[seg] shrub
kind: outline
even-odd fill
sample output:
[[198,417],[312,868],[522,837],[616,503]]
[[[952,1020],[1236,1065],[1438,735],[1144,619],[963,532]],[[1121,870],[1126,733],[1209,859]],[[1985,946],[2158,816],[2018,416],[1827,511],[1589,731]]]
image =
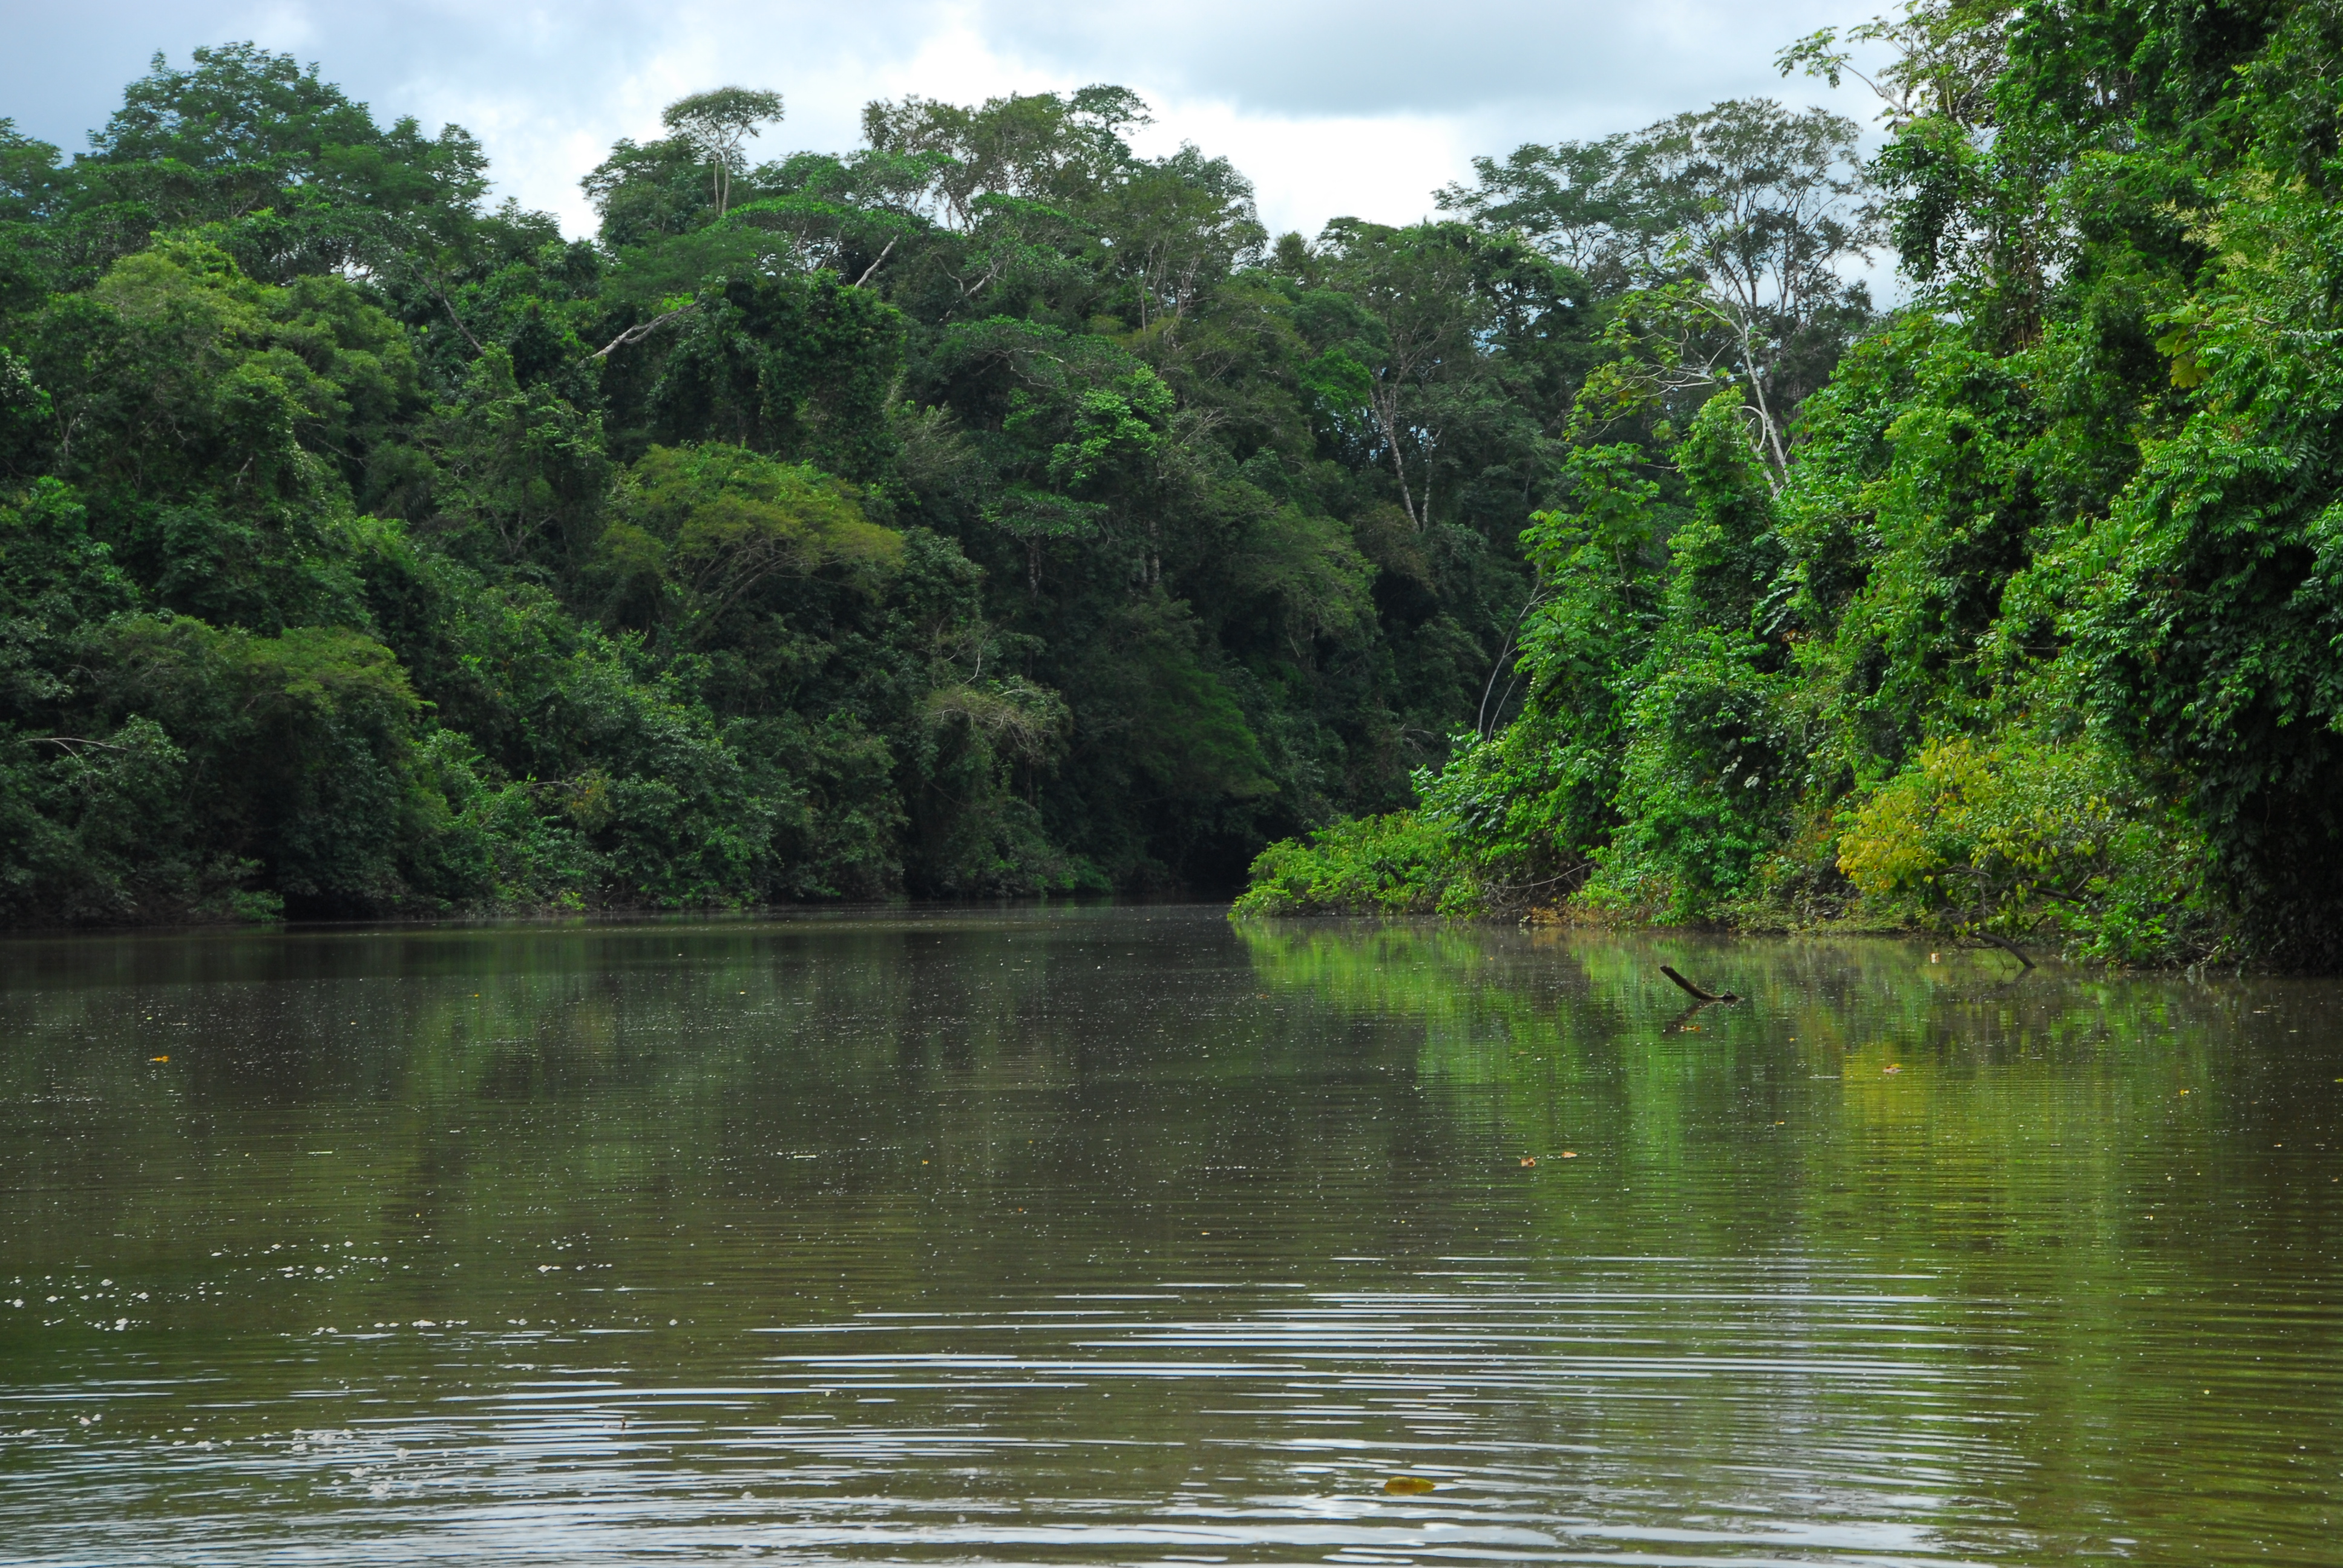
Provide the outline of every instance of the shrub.
[[1286,915],[1330,913],[1399,915],[1433,912],[1442,907],[1444,894],[1455,884],[1460,866],[1448,836],[1411,811],[1347,819],[1312,832],[1308,840],[1286,839],[1266,848],[1251,866],[1251,885],[1232,908],[1235,915]]
[[2142,783],[2111,751],[2091,741],[2046,742],[2017,735],[1989,743],[1969,739],[1935,740],[1856,809],[1840,842],[1839,868],[1865,896],[1923,929],[1985,940],[2055,942],[2083,957],[2126,963],[2167,961],[2202,954],[2213,920],[2203,891],[2206,844],[2181,811]]

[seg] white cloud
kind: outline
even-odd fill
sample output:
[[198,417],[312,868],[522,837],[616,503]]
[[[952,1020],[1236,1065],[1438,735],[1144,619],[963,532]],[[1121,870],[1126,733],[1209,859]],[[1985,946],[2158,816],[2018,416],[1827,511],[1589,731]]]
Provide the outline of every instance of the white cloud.
[[[758,146],[759,154],[855,146],[865,101],[911,93],[959,101],[1112,80],[1140,91],[1157,109],[1141,146],[1165,151],[1185,139],[1230,158],[1255,180],[1267,223],[1308,231],[1338,214],[1403,222],[1430,212],[1433,189],[1467,173],[1473,154],[1629,127],[1725,96],[1764,92],[1815,100],[1820,84],[1779,81],[1770,57],[1790,37],[1876,8],[1862,0],[1797,0],[1757,8],[1720,0],[1653,0],[1631,8],[1598,0],[1471,0],[1437,8],[1377,0],[1188,0],[1179,6],[1096,4],[1096,0],[860,0],[846,7],[796,0],[582,0],[565,5],[469,0],[389,0],[366,6],[292,0],[87,0],[72,6],[0,0],[0,113],[72,150],[102,121],[156,47],[182,63],[194,45],[245,38],[312,60],[379,116],[465,124],[487,146],[501,191],[558,214],[573,233],[591,226],[576,183],[618,137],[657,136],[659,108],[679,95],[728,82],[783,90],[789,118]],[[1835,106],[1864,116],[1869,106],[1845,93]]]
[[1413,221],[1433,211],[1431,192],[1465,171],[1475,151],[1453,118],[1425,115],[1336,116],[1300,118],[1248,114],[1227,104],[1172,102],[1134,141],[1141,154],[1167,154],[1183,141],[1228,156],[1256,183],[1262,219],[1273,234],[1292,228],[1313,234],[1329,216],[1350,216],[1394,224]]

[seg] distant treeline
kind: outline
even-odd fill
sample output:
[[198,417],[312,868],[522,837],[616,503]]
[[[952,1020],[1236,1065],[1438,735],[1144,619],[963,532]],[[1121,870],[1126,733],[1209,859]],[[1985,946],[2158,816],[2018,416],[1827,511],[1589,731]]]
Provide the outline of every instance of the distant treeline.
[[[0,917],[20,923],[724,904],[873,896],[1253,885],[1242,906],[1910,926],[2141,962],[2216,956],[2331,964],[2343,945],[2343,566],[2335,327],[2343,290],[2343,28],[2321,7],[1927,3],[1782,52],[1785,76],[1863,77],[1885,102],[1882,151],[1850,119],[1752,98],[1591,142],[1523,146],[1437,196],[1438,220],[1270,237],[1239,172],[1200,151],[1133,155],[1146,106],[1126,90],[870,106],[862,148],[751,163],[783,111],[775,94],[728,87],[672,105],[663,140],[619,143],[584,184],[602,219],[590,243],[486,192],[486,158],[462,129],[381,125],[310,68],[243,45],[156,65],[75,157],[0,126]],[[1883,315],[1856,282],[1895,262],[1910,302]]]
[[751,165],[742,149],[782,112],[775,94],[723,88],[671,106],[665,140],[620,143],[583,184],[603,217],[595,240],[566,240],[549,216],[484,203],[488,161],[463,129],[388,125],[293,59],[235,45],[156,65],[75,157],[0,126],[0,919],[19,923],[751,904],[790,900],[1236,886],[1263,844],[1350,811],[1399,809],[1472,716],[1533,577],[1516,538],[1554,489],[1573,387],[1604,351],[1597,287],[1508,226],[1455,221],[1399,231],[1348,222],[1270,245],[1242,176],[1192,148],[1149,161],[1126,144],[1145,106],[1111,86],[958,106],[917,99],[870,106],[866,147]]

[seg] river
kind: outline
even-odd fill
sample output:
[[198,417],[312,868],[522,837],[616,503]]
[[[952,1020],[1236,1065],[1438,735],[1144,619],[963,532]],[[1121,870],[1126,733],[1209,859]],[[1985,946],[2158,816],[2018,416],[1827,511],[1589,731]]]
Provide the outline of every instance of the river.
[[[1744,940],[1313,921],[1233,927],[1211,907],[1051,907],[744,920],[15,938],[0,956],[0,1563],[2338,1563],[2343,1555],[2343,990],[2333,980],[2104,975],[1887,940]],[[1688,1011],[1660,962],[1746,1000]]]

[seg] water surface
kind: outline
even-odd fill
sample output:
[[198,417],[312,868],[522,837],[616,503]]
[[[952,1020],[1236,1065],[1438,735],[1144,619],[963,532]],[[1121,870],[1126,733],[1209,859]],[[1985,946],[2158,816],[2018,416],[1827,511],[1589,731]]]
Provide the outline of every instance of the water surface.
[[[1737,942],[1305,922],[1233,929],[1212,909],[1127,908],[833,916],[781,921],[22,940],[0,945],[0,1563],[2336,1563],[2343,1548],[2343,989],[2331,982],[2103,977],[1886,942]],[[1750,1000],[1686,1013],[1660,961]]]

